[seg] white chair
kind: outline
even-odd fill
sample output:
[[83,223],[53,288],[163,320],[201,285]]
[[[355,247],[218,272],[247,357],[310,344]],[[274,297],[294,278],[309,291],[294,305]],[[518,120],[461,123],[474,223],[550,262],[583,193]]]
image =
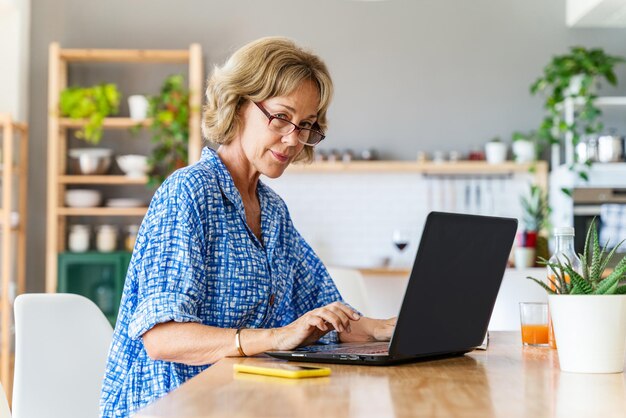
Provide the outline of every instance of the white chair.
[[341,295],[346,302],[366,316],[370,316],[370,306],[363,276],[358,270],[343,267],[329,266],[327,269]]
[[99,400],[109,346],[112,340],[112,327],[98,307],[87,298],[72,294],[24,294],[17,297],[14,304],[16,345],[15,364],[15,373],[12,405],[14,418],[96,418],[99,414]]
[[0,383],[0,418],[11,418],[11,414],[7,399],[6,394],[2,385]]

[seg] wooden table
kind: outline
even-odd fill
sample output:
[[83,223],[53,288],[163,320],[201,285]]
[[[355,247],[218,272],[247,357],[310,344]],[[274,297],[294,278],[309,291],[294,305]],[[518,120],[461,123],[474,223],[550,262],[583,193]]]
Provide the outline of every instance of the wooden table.
[[254,364],[276,361],[265,357],[229,358],[222,360],[139,413],[137,417],[402,417],[418,416],[435,417],[443,416],[458,417],[626,417],[626,378],[623,373],[598,375],[562,373],[559,369],[557,351],[541,347],[522,347],[518,332],[492,332],[488,351],[475,351],[462,357],[387,367],[329,365],[333,370],[330,377],[294,380],[233,373],[233,364],[241,362]]

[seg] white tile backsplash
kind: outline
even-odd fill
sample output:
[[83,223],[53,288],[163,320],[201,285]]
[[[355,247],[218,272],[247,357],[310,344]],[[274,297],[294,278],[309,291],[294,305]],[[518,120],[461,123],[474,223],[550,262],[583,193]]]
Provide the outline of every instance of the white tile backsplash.
[[[502,216],[521,217],[521,208],[519,202],[520,195],[526,192],[532,176],[526,173],[512,175],[472,176],[427,176],[417,173],[350,173],[288,172],[278,179],[262,179],[265,183],[274,189],[286,202],[296,227],[326,264],[363,267],[380,265],[382,257],[391,257],[398,264],[410,264],[416,250],[426,216],[432,210]],[[407,230],[414,239],[400,256],[392,243],[391,237],[394,229]]]

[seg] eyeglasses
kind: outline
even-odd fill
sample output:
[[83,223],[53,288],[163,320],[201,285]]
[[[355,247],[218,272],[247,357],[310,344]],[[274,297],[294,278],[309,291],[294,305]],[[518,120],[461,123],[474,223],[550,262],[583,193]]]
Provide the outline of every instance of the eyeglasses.
[[271,114],[259,103],[253,102],[265,115],[269,119],[268,126],[274,133],[284,136],[291,134],[295,130],[299,131],[297,137],[299,142],[308,146],[315,146],[325,138],[324,133],[319,128],[318,124],[314,123],[311,128],[301,127],[280,116]]

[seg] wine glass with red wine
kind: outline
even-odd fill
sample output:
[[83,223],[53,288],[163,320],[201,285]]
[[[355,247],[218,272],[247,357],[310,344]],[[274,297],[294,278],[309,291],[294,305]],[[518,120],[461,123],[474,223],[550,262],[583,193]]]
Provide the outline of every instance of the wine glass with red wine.
[[392,237],[392,241],[399,253],[401,255],[409,244],[409,233],[405,230],[397,229],[393,231]]

